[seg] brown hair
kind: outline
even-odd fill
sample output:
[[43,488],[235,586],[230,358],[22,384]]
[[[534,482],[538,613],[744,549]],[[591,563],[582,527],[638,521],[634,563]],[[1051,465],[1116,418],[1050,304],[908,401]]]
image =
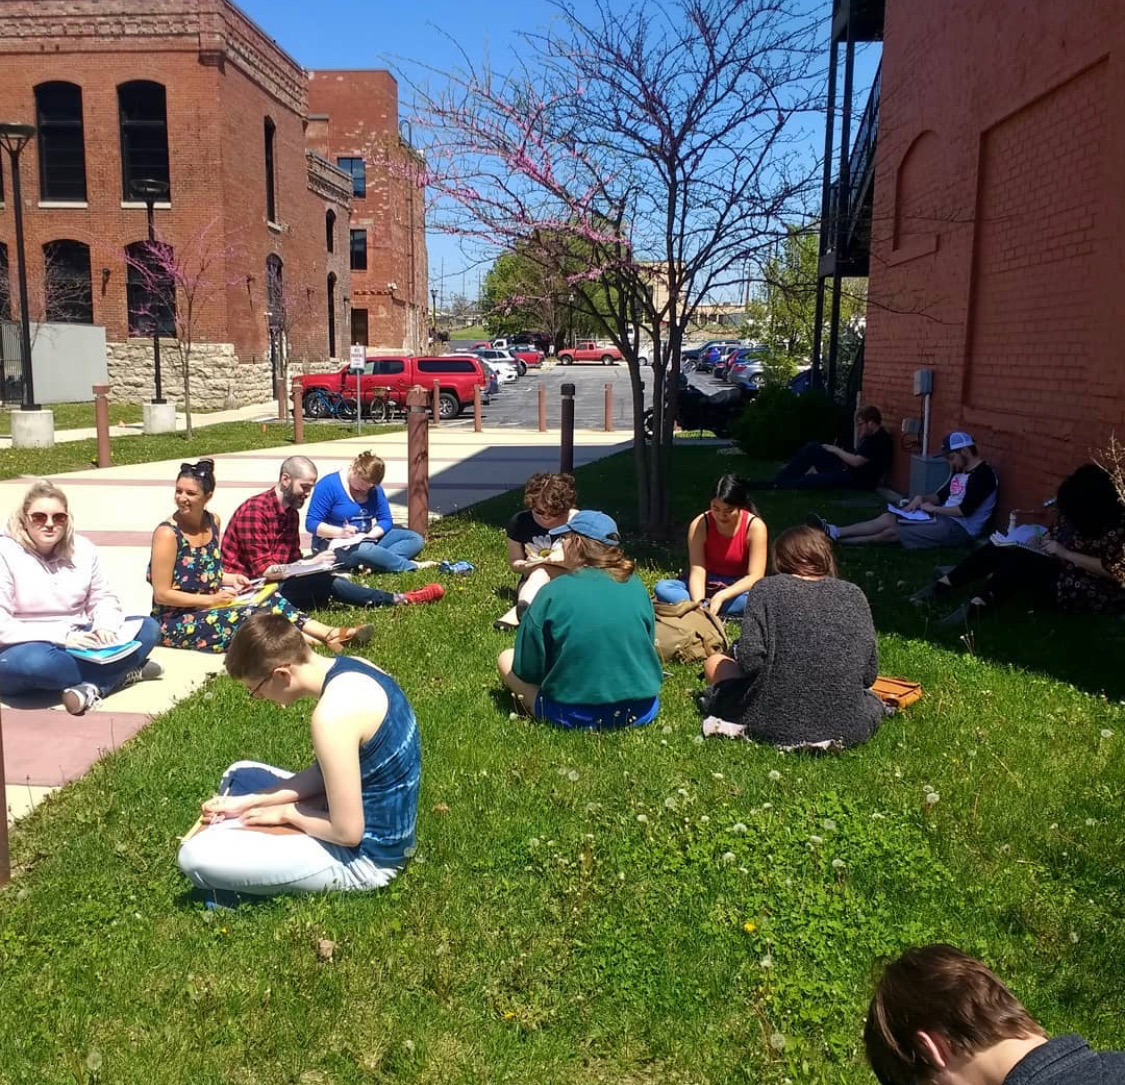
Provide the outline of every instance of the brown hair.
[[824,532],[816,528],[803,525],[787,529],[776,538],[773,548],[773,563],[776,572],[809,577],[837,577],[837,567],[831,542]]
[[1046,1033],[989,967],[950,945],[935,944],[911,949],[886,966],[870,1004],[864,1031],[866,1053],[876,1078],[885,1085],[912,1085],[927,1080],[935,1070],[917,1037],[918,1031],[939,1032],[955,1055],[970,1056],[1007,1039],[1045,1037]]
[[228,675],[237,680],[248,679],[253,680],[266,678],[279,666],[307,662],[313,654],[297,627],[282,615],[270,612],[253,614],[240,626],[231,641],[226,657],[225,664]]
[[588,567],[602,569],[619,582],[627,581],[634,571],[635,563],[626,557],[620,546],[611,546],[572,532],[564,536],[564,540],[574,540],[569,544],[575,547],[579,560],[579,567]]
[[875,405],[867,405],[859,407],[855,417],[859,423],[871,422],[877,425],[882,425],[882,416],[880,411]]
[[386,469],[385,463],[381,458],[370,451],[365,451],[357,456],[350,465],[350,470],[372,486],[379,486],[385,477]]
[[577,505],[577,496],[574,477],[569,474],[543,473],[532,474],[525,483],[524,503],[527,508],[536,508],[545,515],[551,517],[562,516]]
[[[36,501],[42,499],[53,499],[61,503],[63,509],[69,512],[68,501],[64,492],[48,480],[41,480],[32,484],[26,492],[21,505],[14,509],[10,515],[8,525],[8,534],[12,537],[26,550],[32,553],[38,552],[27,530],[27,517],[30,506]],[[67,523],[51,553],[52,558],[61,559],[69,559],[73,556],[74,536],[73,520],[68,517]]]

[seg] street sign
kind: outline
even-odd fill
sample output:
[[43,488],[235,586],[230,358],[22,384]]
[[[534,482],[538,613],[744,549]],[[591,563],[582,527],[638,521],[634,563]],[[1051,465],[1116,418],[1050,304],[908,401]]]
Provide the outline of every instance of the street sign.
[[350,346],[350,353],[349,370],[352,372],[360,373],[365,369],[366,355],[366,349],[364,345],[359,344]]

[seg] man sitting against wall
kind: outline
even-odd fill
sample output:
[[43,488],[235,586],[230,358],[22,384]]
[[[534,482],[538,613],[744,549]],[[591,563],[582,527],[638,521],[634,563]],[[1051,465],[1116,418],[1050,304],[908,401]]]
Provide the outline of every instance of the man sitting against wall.
[[872,405],[859,408],[855,416],[856,434],[856,451],[850,452],[834,444],[811,442],[802,447],[771,481],[760,484],[758,488],[777,489],[828,489],[843,488],[871,490],[879,486],[889,470],[893,454],[893,439],[883,427],[880,409]]

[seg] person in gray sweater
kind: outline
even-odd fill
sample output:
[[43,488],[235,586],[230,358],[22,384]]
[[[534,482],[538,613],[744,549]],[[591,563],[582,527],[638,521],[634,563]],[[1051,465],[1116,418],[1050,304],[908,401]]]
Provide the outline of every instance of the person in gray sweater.
[[885,715],[883,705],[870,689],[877,676],[878,658],[874,626],[866,597],[857,585],[838,579],[831,543],[824,534],[808,527],[792,527],[775,541],[773,559],[776,575],[761,580],[750,589],[734,658],[717,653],[705,661],[705,674],[710,686],[700,702],[709,717],[703,733],[744,737],[780,746],[840,748],[868,741]]

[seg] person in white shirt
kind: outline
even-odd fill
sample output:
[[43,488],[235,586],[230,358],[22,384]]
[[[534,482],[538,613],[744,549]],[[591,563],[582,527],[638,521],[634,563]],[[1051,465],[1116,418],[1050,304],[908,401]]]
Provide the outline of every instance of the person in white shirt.
[[[144,679],[159,678],[163,672],[160,664],[147,658],[160,637],[160,626],[150,617],[127,620],[100,567],[97,550],[89,540],[75,534],[65,494],[48,480],[34,482],[10,517],[6,533],[0,536],[0,697],[37,691],[59,692],[65,709],[75,716],[86,712],[111,692]],[[71,654],[129,641],[136,640],[139,645],[120,659],[105,663]]]

